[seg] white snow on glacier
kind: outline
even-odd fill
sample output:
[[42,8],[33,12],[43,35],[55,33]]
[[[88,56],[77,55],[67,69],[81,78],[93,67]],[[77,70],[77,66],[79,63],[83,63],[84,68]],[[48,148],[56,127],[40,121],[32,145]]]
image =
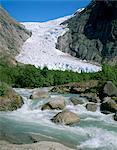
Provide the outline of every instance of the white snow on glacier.
[[46,66],[50,69],[58,70],[56,69],[63,70],[70,70],[74,71],[81,72],[81,70],[87,72],[95,72],[100,70],[101,68],[100,66],[89,63],[85,61],[80,60],[77,58],[73,57],[68,54],[64,53],[57,49],[55,47],[57,40],[58,37],[66,32],[68,29],[66,26],[60,25],[61,23],[71,17],[72,16],[67,16],[69,17],[65,17],[50,21],[46,22],[30,22],[22,23],[27,29],[32,31],[32,35],[24,44],[19,55],[16,58],[17,61],[26,64],[31,64],[37,66],[35,67],[39,67],[44,68],[42,67]]

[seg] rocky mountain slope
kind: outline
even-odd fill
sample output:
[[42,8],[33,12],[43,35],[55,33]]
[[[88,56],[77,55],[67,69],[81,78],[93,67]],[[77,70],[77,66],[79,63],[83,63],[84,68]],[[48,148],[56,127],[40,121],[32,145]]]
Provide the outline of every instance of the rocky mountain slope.
[[4,60],[6,58],[8,62],[14,63],[15,61],[14,57],[19,53],[19,50],[24,41],[26,41],[26,40],[31,34],[30,32],[25,29],[23,25],[21,25],[10,17],[7,13],[2,7],[1,5],[0,7],[0,60]]
[[83,59],[97,62],[101,63],[103,60],[108,61],[108,60],[112,62],[112,60],[117,63],[117,1],[103,0],[104,1],[93,0],[92,1],[84,10],[79,13],[76,13],[75,16],[68,20],[63,23],[68,25],[69,31],[67,32],[62,36],[58,37],[58,42],[56,47],[64,52],[68,53],[76,57]]

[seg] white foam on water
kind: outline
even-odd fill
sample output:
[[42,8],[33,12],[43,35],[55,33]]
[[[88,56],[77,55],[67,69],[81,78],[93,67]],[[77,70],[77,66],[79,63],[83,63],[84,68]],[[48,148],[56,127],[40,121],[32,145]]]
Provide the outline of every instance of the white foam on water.
[[[25,97],[25,90],[20,90],[19,93],[22,93],[24,97],[24,105],[19,109],[15,111],[11,112],[4,113],[4,116],[11,119],[21,123],[26,125],[35,125],[39,128],[44,129],[44,134],[45,132],[49,132],[48,136],[58,135],[60,138],[60,134],[64,133],[66,136],[66,138],[69,138],[78,143],[79,143],[79,147],[83,149],[84,150],[87,148],[92,149],[94,150],[98,148],[102,150],[116,150],[117,148],[117,132],[114,131],[117,126],[117,122],[116,122],[112,119],[110,115],[106,115],[102,114],[98,109],[96,112],[91,112],[86,110],[85,105],[78,105],[74,106],[68,103],[67,107],[66,108],[75,113],[79,115],[81,119],[81,123],[79,125],[70,127],[70,126],[61,125],[57,125],[51,122],[50,119],[59,112],[61,111],[57,110],[51,110],[41,111],[40,106],[46,102],[48,101],[46,100],[39,100],[39,101],[35,103],[35,100],[31,100]],[[32,105],[34,104],[34,102],[37,107],[36,109],[32,109]],[[26,91],[26,96],[30,93],[32,92],[27,90]],[[102,127],[97,124],[100,123],[106,127],[101,128]],[[92,124],[94,123],[96,120],[97,126]],[[86,123],[86,125],[82,126],[82,122]]]
[[87,130],[89,133],[89,137],[90,137],[87,141],[83,142],[81,142],[83,143],[79,145],[81,146],[77,146],[84,149],[87,148],[93,149],[100,148],[104,150],[116,150],[117,148],[117,140],[116,136],[117,138],[117,133],[111,131],[103,130],[105,129],[93,128],[87,128]]

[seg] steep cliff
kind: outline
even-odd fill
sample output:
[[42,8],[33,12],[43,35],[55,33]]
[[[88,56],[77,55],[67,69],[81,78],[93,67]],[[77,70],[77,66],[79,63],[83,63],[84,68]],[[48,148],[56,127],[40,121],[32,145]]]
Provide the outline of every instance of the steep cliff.
[[82,12],[74,14],[76,15],[62,24],[68,24],[69,31],[62,36],[58,38],[57,47],[59,49],[63,51],[64,52],[69,53],[74,56],[79,58],[96,62],[100,63],[103,61],[112,61],[117,62],[117,1],[103,0],[104,1],[93,0]]
[[31,33],[24,28],[25,27],[21,25],[10,17],[7,13],[2,7],[1,5],[0,7],[0,61],[5,60],[6,60],[11,63],[15,63],[15,59],[14,59],[17,54],[19,53],[20,49],[20,48],[23,43],[31,34]]

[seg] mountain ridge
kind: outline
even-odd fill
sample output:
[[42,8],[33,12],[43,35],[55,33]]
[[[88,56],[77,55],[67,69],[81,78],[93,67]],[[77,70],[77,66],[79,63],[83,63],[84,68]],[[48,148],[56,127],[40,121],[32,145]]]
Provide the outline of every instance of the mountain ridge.
[[68,53],[76,57],[83,59],[100,63],[104,61],[111,61],[117,62],[117,2],[115,1],[108,1],[110,0],[101,1],[93,0],[84,10],[79,13],[76,13],[76,15],[63,23],[63,24],[67,24],[69,31],[62,36],[58,37],[57,48],[64,52]]
[[31,36],[31,32],[30,32],[24,28],[24,26],[17,22],[12,18],[9,15],[2,7],[0,4],[0,59],[1,61],[5,61],[5,60],[11,63],[12,65],[12,63],[16,63],[16,61],[14,57],[20,52],[20,49],[22,45],[26,40],[27,38]]

